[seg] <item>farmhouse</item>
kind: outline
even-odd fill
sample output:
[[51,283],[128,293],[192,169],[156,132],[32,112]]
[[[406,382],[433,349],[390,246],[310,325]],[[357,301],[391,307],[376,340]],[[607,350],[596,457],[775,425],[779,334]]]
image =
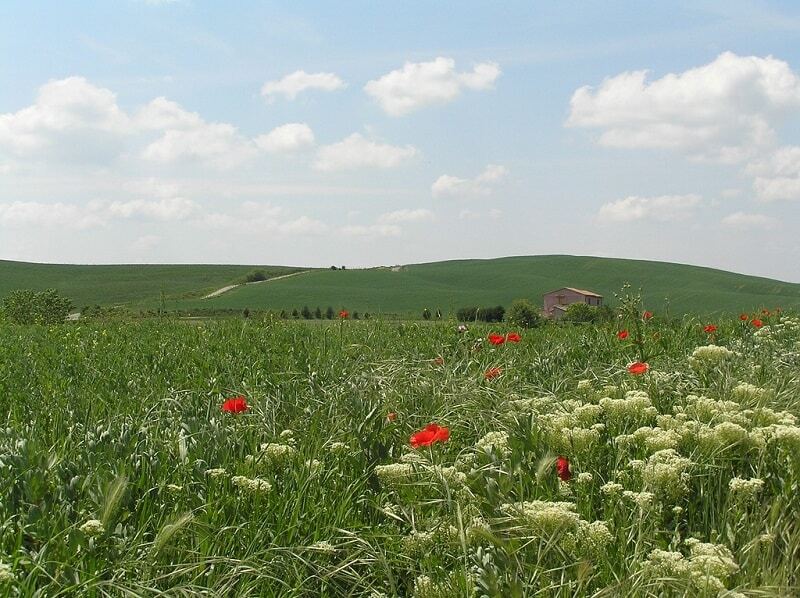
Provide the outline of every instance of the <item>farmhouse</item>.
[[602,295],[586,290],[568,287],[564,287],[544,294],[544,305],[543,309],[545,316],[554,319],[558,319],[562,317],[570,304],[577,303],[583,303],[593,306],[598,307],[602,305],[603,297]]

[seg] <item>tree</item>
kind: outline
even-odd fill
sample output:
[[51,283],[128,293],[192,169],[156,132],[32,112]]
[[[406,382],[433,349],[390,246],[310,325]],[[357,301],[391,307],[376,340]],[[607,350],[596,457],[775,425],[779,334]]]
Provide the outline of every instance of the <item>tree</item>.
[[288,319],[288,314],[286,310],[282,309],[280,312],[279,317],[283,320],[284,320]]
[[431,319],[431,312],[426,308],[424,308],[422,314],[422,318],[427,321]]
[[325,315],[326,319],[331,320],[333,319],[334,315],[334,310],[332,306],[328,306],[326,310]]
[[292,311],[292,318],[297,319],[299,319],[300,315],[296,307]]
[[331,265],[330,268],[330,270],[334,271],[338,270],[337,266],[333,265]]
[[245,282],[248,283],[257,282],[267,280],[267,276],[266,272],[262,269],[258,269],[250,272],[245,277]]
[[39,292],[28,289],[13,291],[2,300],[2,312],[10,321],[21,324],[55,324],[63,322],[72,307],[71,300],[63,296],[55,289],[49,289]]
[[354,320],[358,320],[359,318],[359,313],[358,311],[354,311],[352,315],[352,317]]
[[250,312],[249,308],[245,307],[242,313],[243,317],[244,318],[246,319],[250,317]]
[[317,319],[322,319],[322,312],[319,306],[317,306],[315,311],[314,314],[314,318]]
[[518,299],[513,301],[508,311],[507,320],[514,325],[524,328],[531,328],[540,326],[544,321],[538,309],[527,299]]
[[308,306],[306,305],[302,307],[301,313],[303,318],[306,319],[312,319],[312,313]]

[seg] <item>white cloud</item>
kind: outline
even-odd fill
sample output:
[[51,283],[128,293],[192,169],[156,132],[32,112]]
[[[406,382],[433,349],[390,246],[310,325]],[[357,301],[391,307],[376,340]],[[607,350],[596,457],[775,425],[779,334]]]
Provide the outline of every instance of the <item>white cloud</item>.
[[8,203],[0,203],[0,226],[13,227],[33,227],[77,229],[87,229],[102,226],[106,221],[95,205],[81,205],[58,202],[52,203],[15,201]]
[[700,196],[693,194],[686,195],[669,195],[653,197],[646,197],[630,196],[626,198],[604,204],[600,209],[597,216],[598,221],[605,223],[620,222],[624,223],[645,220],[652,220],[661,222],[685,219],[693,213],[701,204],[702,200]]
[[458,97],[464,89],[481,90],[490,89],[501,73],[499,66],[495,63],[487,62],[476,64],[471,72],[455,72],[455,62],[452,58],[438,57],[433,61],[416,63],[406,62],[402,68],[390,72],[375,80],[369,81],[364,88],[367,94],[376,100],[385,112],[393,116],[401,116],[427,105],[448,103]]
[[276,228],[278,232],[289,235],[316,235],[325,233],[329,230],[329,226],[323,222],[311,218],[306,216],[302,216],[293,220],[279,223]]
[[318,170],[327,171],[333,171],[353,169],[368,167],[385,169],[394,167],[417,154],[417,149],[410,145],[402,146],[395,146],[380,143],[367,139],[358,133],[354,133],[341,141],[319,148],[315,165]]
[[147,146],[141,156],[147,160],[165,164],[183,161],[194,161],[223,169],[235,167],[255,155],[256,151],[255,145],[248,139],[242,136],[234,126],[226,123],[203,123],[193,128],[168,130],[158,139]]
[[137,111],[135,118],[136,125],[140,128],[146,130],[191,129],[205,124],[199,114],[187,111],[177,103],[162,96],[154,99]]
[[746,173],[754,177],[753,184],[757,199],[765,202],[785,200],[800,200],[800,146],[785,146],[778,149],[764,158],[752,161],[746,169]]
[[329,230],[329,226],[325,223],[306,216],[302,216],[292,219],[285,219],[283,209],[268,202],[256,202],[248,201],[241,204],[232,212],[217,212],[205,214],[195,222],[201,228],[220,231],[243,232],[251,234],[263,234],[267,233],[291,236],[303,236],[323,234]]
[[402,230],[399,226],[392,224],[374,224],[372,225],[348,225],[340,228],[339,231],[343,235],[355,237],[396,237],[402,235]]
[[131,244],[131,249],[137,253],[146,253],[158,246],[161,242],[161,237],[154,235],[144,235],[135,239]]
[[307,73],[301,69],[286,76],[279,80],[269,81],[262,86],[261,95],[270,100],[277,95],[281,95],[290,100],[296,99],[297,95],[307,90],[334,91],[346,87],[345,82],[334,73]]
[[115,201],[109,204],[105,210],[110,217],[127,218],[134,218],[138,217],[164,221],[183,220],[198,212],[200,207],[197,203],[191,200],[179,197],[151,201],[138,199],[125,202]]
[[449,175],[442,175],[432,184],[431,191],[434,196],[462,196],[485,195],[491,193],[493,184],[498,182],[507,176],[508,169],[500,165],[495,165],[489,164],[484,171],[472,179],[465,179]]
[[722,218],[722,224],[727,227],[742,230],[772,230],[778,227],[779,221],[775,218],[761,214],[753,213],[736,212]]
[[800,79],[786,62],[772,57],[740,56],[726,51],[709,64],[647,82],[648,71],[628,71],[607,79],[596,89],[586,85],[575,91],[571,99],[567,126],[601,129],[600,145],[624,148],[667,148],[682,151],[695,158],[731,162],[744,160],[775,140],[774,127],[788,111],[800,108]]
[[410,222],[416,222],[431,221],[435,219],[434,213],[431,210],[419,208],[421,209],[403,209],[382,214],[377,219],[380,224],[392,224]]
[[95,86],[82,77],[70,77],[62,80],[51,81],[40,87],[35,103],[16,112],[0,114],[0,154],[4,150],[12,155],[39,158],[55,153],[63,159],[76,160],[106,160],[119,154],[121,136],[131,131],[130,118],[117,106],[115,94],[107,89]]
[[289,123],[284,125],[277,127],[268,133],[258,136],[255,140],[256,145],[261,149],[270,153],[291,152],[314,144],[315,139],[312,129],[305,123]]

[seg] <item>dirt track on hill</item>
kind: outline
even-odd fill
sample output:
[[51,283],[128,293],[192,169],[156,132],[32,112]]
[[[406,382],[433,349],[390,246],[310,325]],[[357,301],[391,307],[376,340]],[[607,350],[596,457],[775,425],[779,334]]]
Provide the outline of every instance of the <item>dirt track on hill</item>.
[[307,273],[309,271],[302,271],[274,277],[265,280],[225,286],[201,298],[204,299],[209,299],[223,294],[233,289],[241,286],[265,283],[298,275]]

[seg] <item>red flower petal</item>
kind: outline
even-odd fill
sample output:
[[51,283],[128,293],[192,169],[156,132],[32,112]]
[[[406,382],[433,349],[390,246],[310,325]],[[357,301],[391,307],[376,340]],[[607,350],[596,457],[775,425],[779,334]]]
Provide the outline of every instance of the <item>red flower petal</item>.
[[571,472],[569,460],[566,457],[560,456],[556,460],[556,470],[558,475],[561,480],[566,482],[571,479]]
[[248,410],[248,406],[245,397],[241,396],[228,399],[223,403],[221,408],[224,412],[233,413],[240,413],[244,412]]
[[490,380],[496,378],[501,375],[502,369],[498,367],[494,367],[486,370],[483,377],[487,380]]
[[745,321],[749,320],[749,318],[748,314],[743,313],[741,314],[740,314],[739,318],[741,321]]
[[650,311],[644,311],[642,317],[644,320],[648,320],[652,318],[653,317],[653,313]]
[[449,430],[432,423],[427,426],[422,430],[414,434],[410,438],[410,445],[414,448],[418,448],[421,446],[429,446],[436,442],[443,442],[449,440]]
[[617,333],[617,336],[619,340],[624,340],[628,338],[629,334],[627,330],[622,330]]
[[521,335],[516,332],[511,332],[506,335],[505,340],[509,342],[512,342],[517,343],[521,341]]
[[504,343],[505,341],[505,336],[494,333],[489,333],[488,338],[489,342],[493,345],[500,345]]
[[633,375],[641,375],[645,373],[649,370],[649,364],[642,362],[634,362],[628,366],[628,372]]
[[762,320],[758,319],[753,319],[751,322],[751,323],[754,327],[759,328],[763,326],[763,324]]
[[709,333],[713,333],[717,331],[717,326],[712,324],[711,324],[704,326],[704,332]]

